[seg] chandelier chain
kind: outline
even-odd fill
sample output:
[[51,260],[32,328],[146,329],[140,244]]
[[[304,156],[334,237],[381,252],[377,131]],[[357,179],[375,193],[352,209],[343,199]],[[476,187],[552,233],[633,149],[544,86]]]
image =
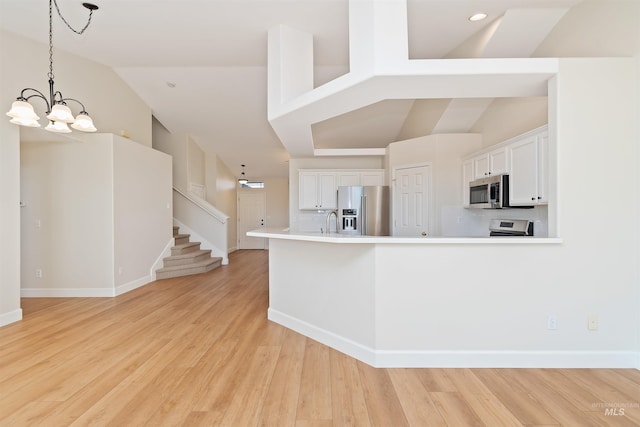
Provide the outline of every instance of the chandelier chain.
[[49,71],[48,76],[50,79],[54,79],[53,66],[53,42],[52,35],[53,31],[52,24],[52,3],[55,5],[57,13],[66,26],[75,33],[80,35],[84,33],[89,26],[91,22],[93,12],[94,8],[89,8],[89,16],[86,24],[81,30],[77,30],[72,27],[64,17],[61,12],[58,5],[56,0],[50,1],[49,2]]
[[50,0],[49,5],[49,71],[48,75],[49,79],[54,79],[53,66],[53,50],[52,27],[52,5]]
[[67,27],[75,33],[80,35],[84,33],[84,32],[89,26],[91,22],[92,17],[93,9],[89,8],[89,15],[88,20],[86,24],[81,30],[77,30],[73,28],[63,16],[60,11],[59,7],[56,0],[52,0],[55,5],[57,12],[61,19],[66,25]]

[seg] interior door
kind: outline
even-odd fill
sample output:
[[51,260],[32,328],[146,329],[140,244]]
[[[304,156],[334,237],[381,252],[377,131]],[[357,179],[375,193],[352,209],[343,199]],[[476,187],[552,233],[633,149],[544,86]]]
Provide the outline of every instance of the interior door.
[[266,224],[266,209],[265,194],[261,192],[257,193],[241,192],[238,196],[238,249],[266,249],[266,238],[251,237],[245,236],[248,231],[264,228]]
[[430,169],[428,165],[403,168],[395,169],[394,201],[394,228],[393,235],[405,237],[418,237],[428,235],[430,196]]

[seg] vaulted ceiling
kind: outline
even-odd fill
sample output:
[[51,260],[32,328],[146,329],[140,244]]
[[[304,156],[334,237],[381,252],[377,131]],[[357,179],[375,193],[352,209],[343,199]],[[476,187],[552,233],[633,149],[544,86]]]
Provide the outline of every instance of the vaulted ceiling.
[[[155,117],[171,132],[189,134],[204,150],[214,152],[238,175],[243,163],[250,178],[287,175],[289,155],[267,120],[267,32],[280,23],[313,34],[314,85],[318,87],[349,72],[349,30],[348,0],[93,0],[99,6],[89,30],[79,37],[68,31],[55,31],[55,46],[112,67],[151,108]],[[581,0],[407,0],[409,59],[424,59],[456,57],[529,57],[570,7]],[[314,124],[312,128],[315,148],[382,148],[397,138],[414,104],[414,99],[390,99]],[[48,11],[45,0],[1,0],[0,28],[46,43]],[[433,130],[438,132],[467,131],[492,99],[462,100],[451,100]],[[71,23],[84,21],[86,11],[73,0],[57,0],[63,13]],[[485,21],[470,22],[467,17],[481,9],[489,15]]]

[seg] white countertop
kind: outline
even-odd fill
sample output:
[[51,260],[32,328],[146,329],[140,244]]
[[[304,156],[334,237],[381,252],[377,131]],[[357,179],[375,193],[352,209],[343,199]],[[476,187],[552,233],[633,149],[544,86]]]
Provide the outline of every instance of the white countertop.
[[266,228],[254,230],[247,232],[247,236],[287,240],[293,240],[314,242],[335,243],[364,244],[555,244],[562,243],[562,239],[558,238],[528,237],[421,237],[417,238],[407,237],[381,236],[357,236],[332,233],[328,233],[295,232],[288,229],[276,228]]

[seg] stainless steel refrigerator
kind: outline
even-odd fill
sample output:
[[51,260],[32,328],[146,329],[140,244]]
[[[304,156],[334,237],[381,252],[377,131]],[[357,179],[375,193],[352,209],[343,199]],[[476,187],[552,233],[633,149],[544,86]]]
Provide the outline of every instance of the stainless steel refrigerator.
[[389,186],[340,186],[338,189],[338,230],[339,234],[358,235],[389,236],[389,224]]

